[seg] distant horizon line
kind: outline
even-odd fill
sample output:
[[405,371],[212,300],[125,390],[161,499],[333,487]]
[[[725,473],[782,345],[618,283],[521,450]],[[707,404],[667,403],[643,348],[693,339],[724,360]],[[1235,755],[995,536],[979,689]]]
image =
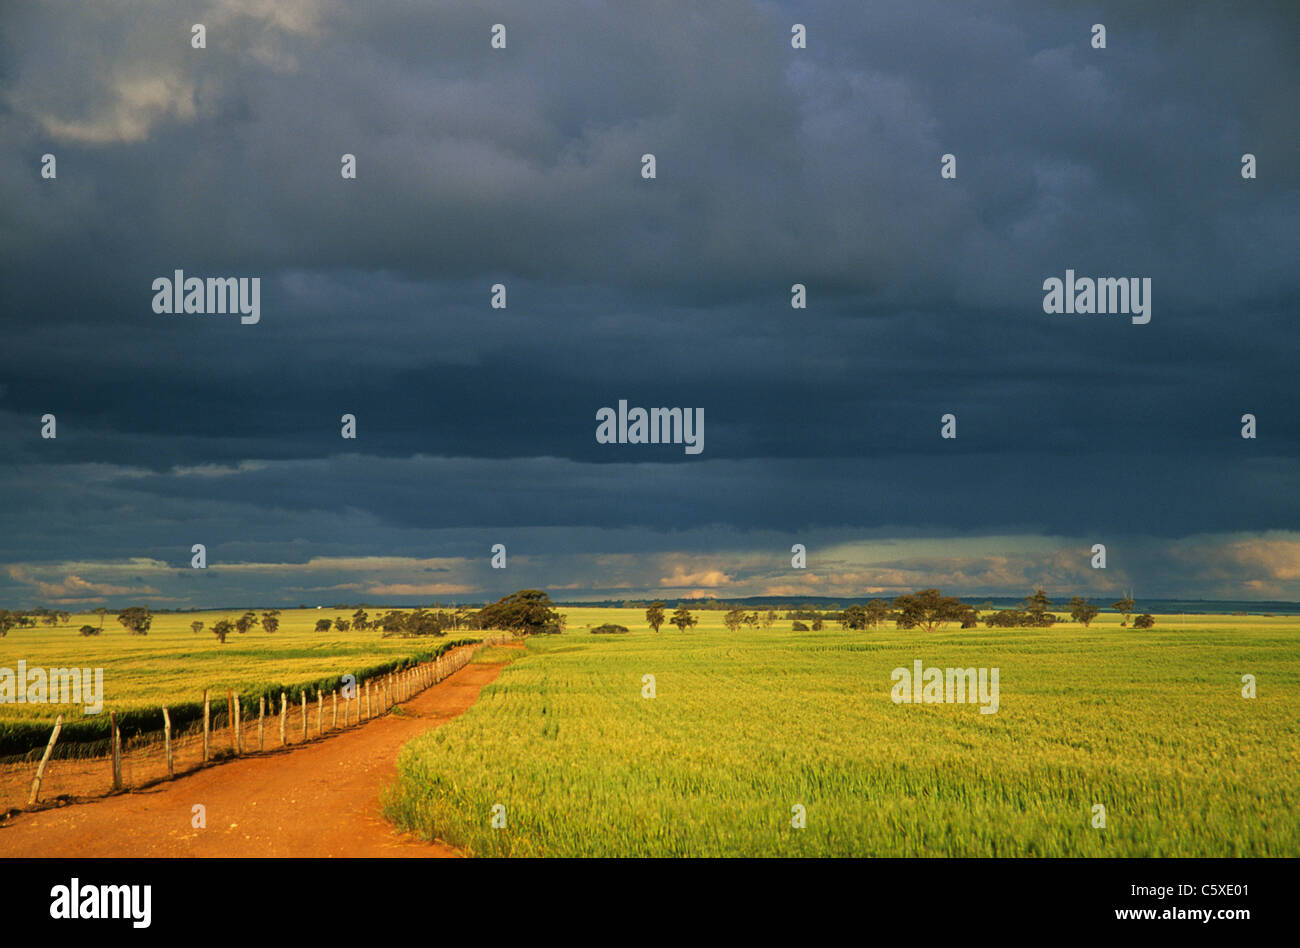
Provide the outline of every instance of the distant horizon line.
[[[848,596],[804,596],[795,598],[783,596],[634,596],[598,599],[552,599],[556,607],[625,608],[625,602],[635,607],[655,602],[679,604],[710,604],[719,603],[791,608],[809,605],[825,607],[837,605],[864,604],[874,599],[890,601],[904,593]],[[174,613],[256,611],[271,609],[308,610],[355,610],[482,607],[498,599],[448,599],[405,603],[287,604],[267,605],[155,607],[148,604],[147,600],[134,600],[133,605],[144,606],[157,613]],[[1300,601],[1276,599],[1212,599],[1171,596],[1135,597],[1136,603],[1220,606],[1248,606],[1262,609],[1271,607],[1270,611],[1287,610],[1300,614]],[[958,593],[953,595],[975,607],[986,601],[997,606],[1020,603],[1025,596]],[[110,614],[130,606],[59,606],[57,610],[77,614],[94,614],[95,608],[105,608]],[[12,611],[30,611],[51,606],[9,607]],[[1067,598],[1052,599],[1053,606],[1069,604]],[[1104,599],[1113,594],[1099,597],[1082,597]]]

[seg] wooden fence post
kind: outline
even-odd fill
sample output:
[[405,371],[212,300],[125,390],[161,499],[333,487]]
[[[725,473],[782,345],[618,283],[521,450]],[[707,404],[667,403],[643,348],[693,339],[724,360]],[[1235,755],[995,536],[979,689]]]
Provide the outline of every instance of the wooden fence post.
[[333,717],[332,730],[338,730],[338,691],[336,688],[333,693]]
[[240,695],[233,695],[234,744],[236,757],[242,754],[242,734],[241,730],[242,718],[242,713]]
[[110,718],[112,749],[113,790],[120,790],[122,785],[121,772],[121,761],[120,732],[115,722],[115,712],[110,712]]
[[205,763],[209,760],[210,754],[210,699],[207,689],[205,689],[203,699],[203,762]]
[[38,800],[40,787],[46,766],[61,730],[63,716],[59,714],[46,749],[37,769],[29,796],[28,805],[34,805]]
[[280,734],[282,747],[286,744],[287,706],[287,698],[286,693],[282,691],[281,700],[280,723]]
[[169,777],[174,777],[174,765],[171,738],[171,724],[168,710],[165,706],[162,710],[164,722],[165,751],[168,769]]
[[237,750],[237,731],[235,719],[235,708],[233,690],[228,687],[228,726],[230,730],[232,745]]
[[302,731],[301,736],[304,742],[307,738],[308,727],[307,710],[307,696],[305,688],[302,688],[301,695]]
[[264,750],[264,720],[266,704],[266,700],[265,695],[262,695],[259,702],[258,737],[259,751]]
[[323,734],[323,698],[321,690],[318,687],[317,691],[318,715],[318,736]]
[[371,683],[368,679],[365,684],[365,716],[367,720],[372,719],[371,694]]

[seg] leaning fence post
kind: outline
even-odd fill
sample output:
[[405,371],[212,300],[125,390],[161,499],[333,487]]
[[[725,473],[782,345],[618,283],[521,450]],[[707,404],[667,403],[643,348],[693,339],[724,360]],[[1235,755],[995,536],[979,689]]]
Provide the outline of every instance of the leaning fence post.
[[371,683],[368,679],[365,684],[365,716],[367,720],[372,719],[371,692]]
[[266,704],[266,696],[262,695],[259,702],[258,737],[259,751],[264,750],[264,719]]
[[110,712],[110,724],[112,731],[112,755],[113,789],[120,790],[122,785],[121,774],[120,732],[115,722],[115,712]]
[[164,729],[165,751],[169,777],[174,777],[174,767],[171,738],[171,724],[168,710],[165,706],[162,710],[164,725]]
[[236,756],[242,755],[242,734],[241,730],[242,718],[242,711],[240,697],[239,695],[233,695],[233,702],[234,742]]
[[281,699],[280,722],[280,734],[282,747],[286,744],[287,704],[286,700],[287,698],[286,694],[282,690]]
[[33,805],[38,801],[40,787],[46,766],[61,730],[63,715],[58,716],[46,749],[37,769],[29,796],[28,805]]
[[207,762],[210,755],[210,698],[206,688],[203,697],[203,762]]

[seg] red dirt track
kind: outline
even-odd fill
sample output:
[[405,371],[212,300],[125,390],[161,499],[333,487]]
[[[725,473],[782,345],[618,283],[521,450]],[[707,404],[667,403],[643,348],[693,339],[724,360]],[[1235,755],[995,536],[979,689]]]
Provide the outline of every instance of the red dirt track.
[[[397,753],[408,740],[462,713],[476,701],[482,688],[498,676],[501,664],[471,664],[399,706],[406,714],[390,714],[290,750],[242,757],[146,788],[88,802],[17,815],[0,826],[0,857],[449,857],[461,854],[441,842],[427,843],[407,834],[399,834],[380,815],[379,792],[395,778]],[[192,806],[206,806],[206,829],[192,828]]]

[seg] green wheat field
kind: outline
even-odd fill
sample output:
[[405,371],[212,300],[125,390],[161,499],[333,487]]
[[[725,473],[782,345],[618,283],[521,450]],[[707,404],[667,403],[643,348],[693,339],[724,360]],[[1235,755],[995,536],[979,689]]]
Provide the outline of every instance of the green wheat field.
[[[247,707],[255,707],[258,694],[278,695],[284,689],[295,701],[301,686],[335,688],[338,677],[349,673],[363,679],[464,640],[483,638],[484,633],[459,629],[441,637],[385,638],[378,629],[317,632],[315,626],[320,619],[352,616],[352,610],[283,609],[278,630],[269,634],[259,625],[220,644],[210,629],[219,619],[238,619],[243,610],[155,614],[147,635],[129,634],[112,614],[105,617],[101,634],[83,637],[78,631],[82,625],[100,625],[100,616],[80,612],[58,627],[15,628],[0,639],[0,668],[16,669],[20,659],[30,668],[103,668],[103,710],[95,716],[85,715],[81,707],[69,704],[0,703],[0,755],[43,749],[57,715],[65,716],[61,752],[70,741],[107,738],[110,711],[126,724],[124,733],[161,727],[160,707],[167,706],[178,723],[197,716],[205,688],[224,700],[227,688],[241,694]],[[203,630],[194,633],[191,623],[203,622]],[[380,610],[370,610],[372,620]]]
[[[653,634],[637,609],[569,609],[567,634],[530,637],[525,652],[494,650],[479,657],[509,663],[465,715],[409,743],[399,759],[399,777],[386,796],[386,814],[400,827],[486,856],[1300,856],[1300,617],[1158,616],[1155,629],[1120,628],[1118,615],[1104,614],[1089,630],[1072,623],[1049,629],[900,630],[795,632],[784,618],[769,630],[726,631],[719,612],[696,612],[701,625],[685,634],[670,626]],[[1000,710],[985,716],[975,704],[894,704],[890,672],[917,660],[931,665],[1000,668]],[[587,629],[608,621],[627,625],[628,635],[590,635]],[[1243,674],[1257,677],[1257,698],[1243,698]],[[655,676],[656,697],[642,697],[644,675]],[[1096,804],[1105,807],[1105,828],[1094,827]],[[792,827],[796,804],[804,809],[806,826]]]

